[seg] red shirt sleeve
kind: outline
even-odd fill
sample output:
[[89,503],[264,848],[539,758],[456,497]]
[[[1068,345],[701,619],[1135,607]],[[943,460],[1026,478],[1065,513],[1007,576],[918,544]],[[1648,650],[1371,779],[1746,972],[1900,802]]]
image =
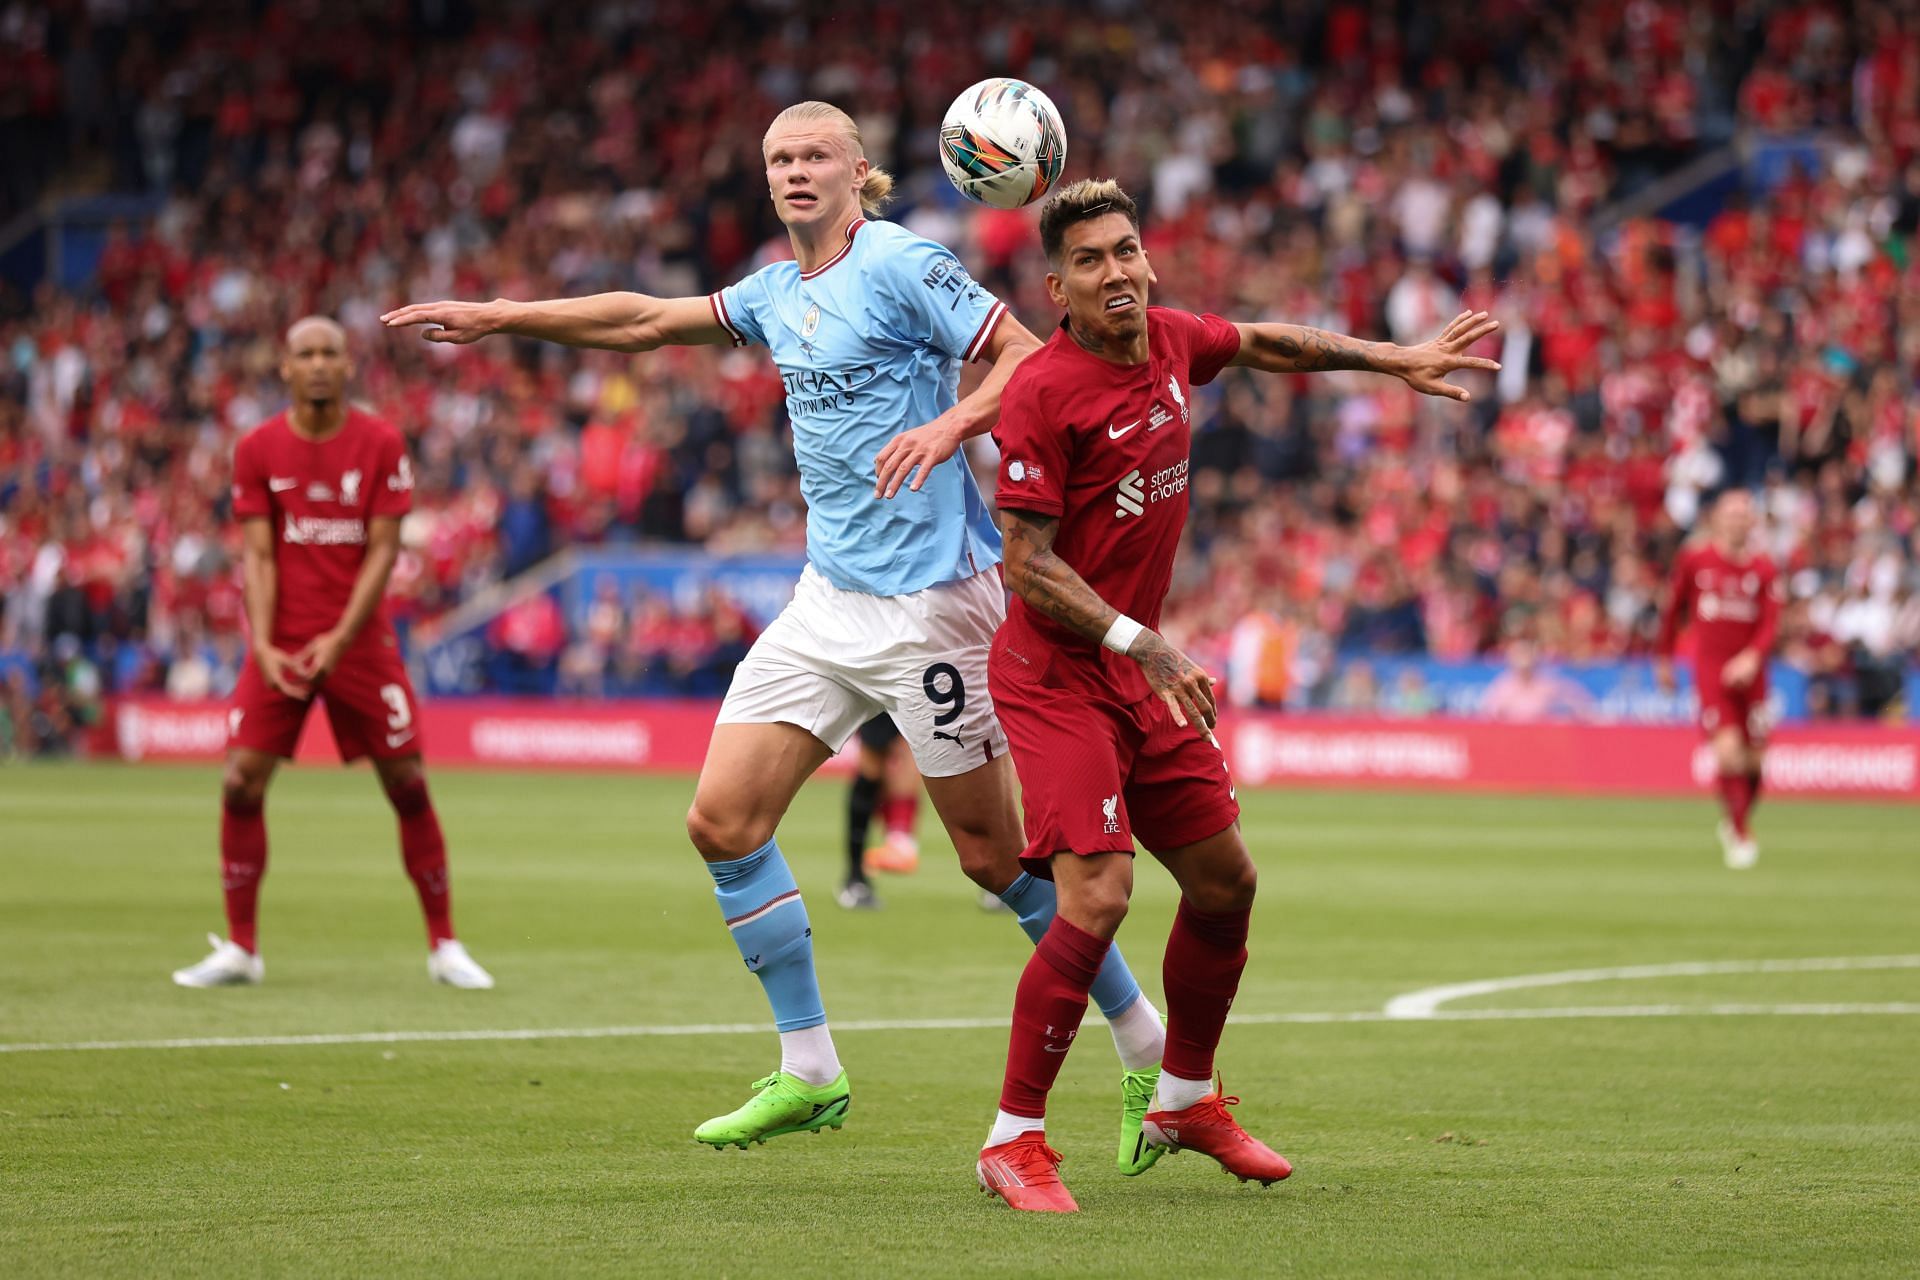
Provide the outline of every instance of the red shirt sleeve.
[[411,510],[414,482],[412,468],[402,439],[397,431],[387,433],[381,447],[377,473],[374,477],[369,512],[372,517],[402,517]]
[[1191,317],[1196,323],[1189,341],[1189,383],[1194,386],[1207,385],[1238,356],[1241,342],[1238,326],[1214,314],[1209,313]]
[[1757,628],[1750,645],[1764,660],[1771,655],[1776,641],[1784,599],[1784,583],[1771,563],[1767,561],[1762,570],[1762,587],[1760,595],[1760,613]]
[[999,420],[992,434],[1001,453],[997,497],[1000,507],[1057,516],[1064,512],[1067,468],[1072,452],[1068,426],[1051,419],[1040,396],[1036,378],[1016,375],[1003,394]]
[[273,513],[267,475],[258,458],[259,449],[254,443],[254,436],[250,434],[237,443],[234,451],[231,493],[233,514],[236,519],[267,518]]
[[1659,656],[1669,658],[1673,655],[1683,616],[1690,613],[1694,577],[1692,554],[1683,550],[1675,562],[1668,601],[1662,613],[1655,649]]

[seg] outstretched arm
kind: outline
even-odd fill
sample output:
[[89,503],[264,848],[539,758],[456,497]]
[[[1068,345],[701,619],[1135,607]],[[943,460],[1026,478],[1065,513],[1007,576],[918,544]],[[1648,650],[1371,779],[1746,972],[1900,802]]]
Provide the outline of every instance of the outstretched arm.
[[1240,352],[1229,364],[1277,373],[1305,373],[1344,370],[1376,372],[1398,377],[1419,392],[1464,401],[1471,399],[1467,391],[1444,381],[1446,376],[1461,369],[1499,370],[1501,366],[1495,360],[1464,355],[1476,342],[1497,332],[1500,324],[1484,312],[1462,312],[1434,340],[1405,348],[1392,343],[1366,341],[1310,327],[1276,323],[1236,324],[1241,336]]
[[1002,316],[988,342],[984,357],[992,361],[991,370],[975,390],[934,421],[895,436],[876,457],[876,496],[892,499],[904,483],[911,491],[919,491],[934,467],[954,455],[965,440],[989,432],[998,418],[1001,394],[1019,363],[1042,345],[1010,312]]
[[[1060,523],[1057,517],[1006,508],[1000,513],[1006,586],[1038,612],[1095,643],[1107,645],[1118,621],[1130,622],[1099,596],[1074,569],[1051,550]],[[1218,717],[1211,677],[1155,632],[1136,623],[1130,626],[1135,633],[1122,651],[1140,665],[1151,687],[1166,701],[1179,725],[1195,724],[1208,734]]]
[[528,302],[496,299],[491,302],[444,301],[403,306],[380,317],[389,328],[426,325],[425,338],[433,342],[466,344],[494,334],[506,334],[577,346],[641,353],[669,345],[714,345],[732,342],[732,336],[714,313],[713,304],[705,297],[662,299],[631,292],[613,292],[579,298]]

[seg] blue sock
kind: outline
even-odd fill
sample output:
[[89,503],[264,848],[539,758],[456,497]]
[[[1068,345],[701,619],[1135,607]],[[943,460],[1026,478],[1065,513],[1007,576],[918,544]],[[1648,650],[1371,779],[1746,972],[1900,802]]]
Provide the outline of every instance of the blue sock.
[[[1057,893],[1054,883],[1024,872],[999,898],[1014,912],[1023,931],[1037,945],[1056,915]],[[1090,995],[1106,1017],[1112,1019],[1120,1016],[1141,996],[1141,990],[1116,944],[1111,945],[1092,986]]]
[[705,864],[716,884],[715,897],[744,961],[760,980],[781,1033],[823,1025],[827,1020],[814,969],[809,919],[796,882],[774,840],[770,840],[758,850],[742,859]]

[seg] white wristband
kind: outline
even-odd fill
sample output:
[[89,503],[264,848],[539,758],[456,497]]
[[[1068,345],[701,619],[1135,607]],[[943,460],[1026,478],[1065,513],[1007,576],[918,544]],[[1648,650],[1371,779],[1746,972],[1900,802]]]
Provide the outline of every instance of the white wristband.
[[1127,654],[1133,642],[1146,629],[1143,625],[1126,615],[1118,614],[1101,641],[1104,647],[1122,655]]

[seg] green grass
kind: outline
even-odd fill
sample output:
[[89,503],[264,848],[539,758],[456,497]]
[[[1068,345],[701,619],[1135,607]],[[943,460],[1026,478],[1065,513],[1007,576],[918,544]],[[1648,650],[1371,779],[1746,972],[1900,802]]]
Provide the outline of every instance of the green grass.
[[[974,1190],[971,1160],[996,1100],[1005,1033],[997,1029],[843,1032],[856,1103],[845,1131],[719,1155],[690,1143],[693,1124],[736,1103],[772,1059],[771,1034],[0,1054],[0,1256],[9,1275],[311,1274],[830,1276],[1409,1274],[1913,1274],[1920,1242],[1920,1017],[1849,1015],[1253,1024],[1230,1027],[1221,1063],[1245,1121],[1296,1160],[1296,1176],[1266,1192],[1241,1187],[1192,1154],[1128,1181],[1111,1168],[1117,1082],[1111,1049],[1096,1031],[1066,1064],[1049,1129],[1083,1213],[1063,1220],[1019,1218]],[[0,1041],[15,1043],[406,1030],[763,1023],[766,1008],[715,916],[708,885],[679,832],[690,782],[580,776],[440,773],[461,933],[502,983],[495,993],[455,993],[426,982],[419,923],[385,811],[365,771],[291,770],[276,784],[262,932],[270,979],[253,991],[182,992],[166,981],[219,922],[212,770],[68,766],[0,771]],[[1742,876],[1720,870],[1707,804],[1264,793],[1242,797],[1264,883],[1240,1014],[1378,1011],[1391,996],[1438,983],[1621,964],[1920,953],[1920,827],[1911,808],[1766,804],[1761,867]],[[1004,1017],[1026,946],[1009,918],[981,913],[938,838],[917,877],[884,883],[886,911],[851,918],[832,906],[841,793],[825,782],[804,794],[781,837],[810,900],[828,1006],[837,1020]],[[1920,969],[1671,978],[1519,991],[1460,1001],[1455,1009],[1920,1001]],[[1146,865],[1122,941],[1151,992],[1173,900],[1165,875]]]

